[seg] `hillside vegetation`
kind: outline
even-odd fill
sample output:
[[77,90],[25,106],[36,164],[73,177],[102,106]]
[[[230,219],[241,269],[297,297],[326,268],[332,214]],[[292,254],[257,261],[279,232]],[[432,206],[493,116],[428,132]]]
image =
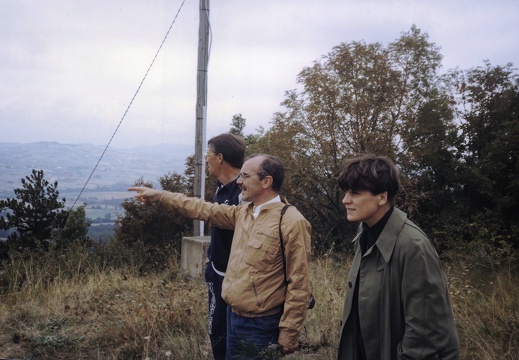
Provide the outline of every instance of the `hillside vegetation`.
[[[115,249],[119,254],[94,255],[85,248],[80,247],[65,252],[15,258],[11,267],[3,267],[0,276],[3,287],[0,302],[0,358],[39,359],[157,359],[203,360],[212,358],[206,328],[206,289],[203,280],[186,280],[181,273],[177,256],[172,256],[168,265],[163,271],[142,275],[137,257],[134,265],[113,266],[123,254],[129,260],[132,256]],[[449,280],[449,288],[462,349],[462,359],[501,360],[516,359],[519,352],[519,289],[516,285],[518,277],[507,266],[493,273],[484,273],[461,259],[444,267]],[[317,299],[317,306],[308,312],[301,341],[301,350],[285,359],[335,359],[338,342],[345,281],[350,263],[347,257],[323,256],[312,262],[311,279],[313,293]]]

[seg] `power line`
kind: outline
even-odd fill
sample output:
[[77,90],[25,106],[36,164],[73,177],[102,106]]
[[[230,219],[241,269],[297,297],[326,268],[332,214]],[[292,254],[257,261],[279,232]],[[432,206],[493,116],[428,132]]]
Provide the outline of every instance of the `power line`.
[[170,32],[178,16],[184,5],[185,0],[183,0],[159,47],[152,60],[139,85],[121,118],[109,141],[108,142],[101,155],[85,183],[76,199],[68,211],[70,212],[74,207],[78,201],[96,170],[115,136],[122,123],[134,101],[150,71]]

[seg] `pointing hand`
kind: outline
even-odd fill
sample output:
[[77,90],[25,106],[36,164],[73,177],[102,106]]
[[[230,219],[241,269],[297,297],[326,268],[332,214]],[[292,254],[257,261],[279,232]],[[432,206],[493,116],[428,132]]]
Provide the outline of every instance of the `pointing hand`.
[[159,202],[162,194],[162,191],[145,187],[131,187],[127,190],[130,191],[136,191],[135,198],[141,202],[143,204],[147,204],[153,202]]

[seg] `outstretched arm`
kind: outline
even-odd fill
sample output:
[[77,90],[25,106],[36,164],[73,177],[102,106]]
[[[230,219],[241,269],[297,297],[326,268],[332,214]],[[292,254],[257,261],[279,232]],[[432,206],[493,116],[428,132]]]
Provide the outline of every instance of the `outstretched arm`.
[[163,191],[162,190],[158,190],[146,187],[131,187],[127,189],[129,190],[127,191],[136,191],[135,198],[143,204],[145,204],[155,202],[159,202],[163,193]]
[[199,199],[185,196],[184,194],[171,192],[163,190],[157,190],[146,187],[131,187],[127,190],[136,192],[135,198],[143,204],[158,203],[163,207],[172,211],[179,215],[192,219],[199,219],[205,221],[209,221],[216,226],[227,229],[234,229],[239,212],[237,206],[222,204],[216,204]]

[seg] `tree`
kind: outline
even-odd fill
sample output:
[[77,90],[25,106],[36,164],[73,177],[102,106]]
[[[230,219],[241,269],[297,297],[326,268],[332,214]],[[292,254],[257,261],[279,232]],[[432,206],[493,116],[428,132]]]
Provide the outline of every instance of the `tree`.
[[[366,153],[390,156],[405,170],[411,163],[412,152],[417,153],[423,138],[413,136],[421,115],[432,110],[442,114],[437,119],[438,128],[448,132],[452,118],[449,114],[449,98],[438,90],[439,77],[438,72],[442,58],[436,45],[428,41],[428,35],[414,27],[386,47],[379,43],[367,44],[363,42],[342,43],[321,59],[299,73],[297,80],[302,86],[302,91],[292,90],[287,92],[283,105],[287,111],[275,113],[272,128],[257,143],[257,148],[280,156],[287,168],[285,191],[289,197],[300,209],[313,225],[318,249],[340,248],[348,245],[342,242],[344,238],[350,238],[355,229],[345,219],[341,191],[337,188],[336,179],[343,158]],[[410,194],[403,199],[410,202],[419,198],[419,194]],[[403,208],[412,208],[415,203],[403,203]]]
[[4,200],[0,201],[0,208],[6,211],[6,215],[0,219],[0,225],[2,229],[17,229],[9,236],[7,241],[10,247],[14,247],[17,249],[34,249],[40,247],[47,248],[55,234],[63,227],[67,212],[63,210],[65,202],[65,198],[59,200],[59,193],[57,189],[58,182],[51,183],[44,179],[44,174],[43,170],[33,170],[31,175],[21,179],[22,187],[14,190],[16,198]]
[[231,128],[229,132],[231,134],[243,137],[247,146],[247,153],[252,153],[248,149],[250,146],[257,142],[260,137],[264,134],[264,129],[261,125],[257,130],[256,128],[257,134],[252,134],[244,135],[244,131],[246,124],[246,119],[240,114],[234,114],[231,124]]
[[231,128],[229,132],[231,134],[239,136],[244,137],[244,135],[243,131],[246,125],[246,120],[247,119],[243,118],[242,114],[235,114],[232,119],[231,124]]
[[[68,212],[64,227],[63,228],[56,237],[56,246],[59,248],[65,248],[69,245],[73,243],[78,243],[83,244],[89,240],[87,234],[92,221],[87,219],[85,211],[86,204],[83,204],[75,209]],[[107,214],[108,216],[111,214]]]
[[420,225],[425,232],[430,236],[437,247],[447,247],[441,224],[454,214],[447,214],[446,209],[454,209],[459,201],[457,194],[461,185],[459,180],[460,154],[457,150],[460,143],[458,128],[454,122],[454,111],[452,99],[444,93],[438,92],[437,96],[432,95],[428,102],[424,103],[420,108],[416,117],[415,126],[402,134],[402,140],[405,145],[405,152],[400,159],[405,159],[404,165],[400,169],[402,175],[402,188],[399,198],[401,203],[406,205],[406,211],[411,219]]
[[458,169],[456,200],[456,207],[446,209],[454,221],[463,224],[460,238],[466,242],[480,241],[497,247],[502,242],[514,243],[519,248],[519,227],[519,183],[518,179],[519,169],[519,76],[511,63],[504,66],[493,66],[486,60],[485,65],[464,71],[454,71],[450,73],[452,83],[458,94],[458,118],[460,134],[460,143],[457,147],[462,160]]
[[[180,238],[191,229],[192,222],[172,212],[159,208],[160,204],[151,204],[143,207],[138,201],[132,199],[123,201],[123,206],[125,213],[116,220],[116,237],[118,241],[130,246],[138,242],[142,243],[148,248],[158,247],[169,244],[175,243],[175,249],[180,250]],[[174,172],[160,178],[159,181],[163,190],[175,192],[189,193],[189,184],[183,176]],[[146,182],[141,179],[135,182],[134,186],[145,186],[152,187],[152,184]]]

